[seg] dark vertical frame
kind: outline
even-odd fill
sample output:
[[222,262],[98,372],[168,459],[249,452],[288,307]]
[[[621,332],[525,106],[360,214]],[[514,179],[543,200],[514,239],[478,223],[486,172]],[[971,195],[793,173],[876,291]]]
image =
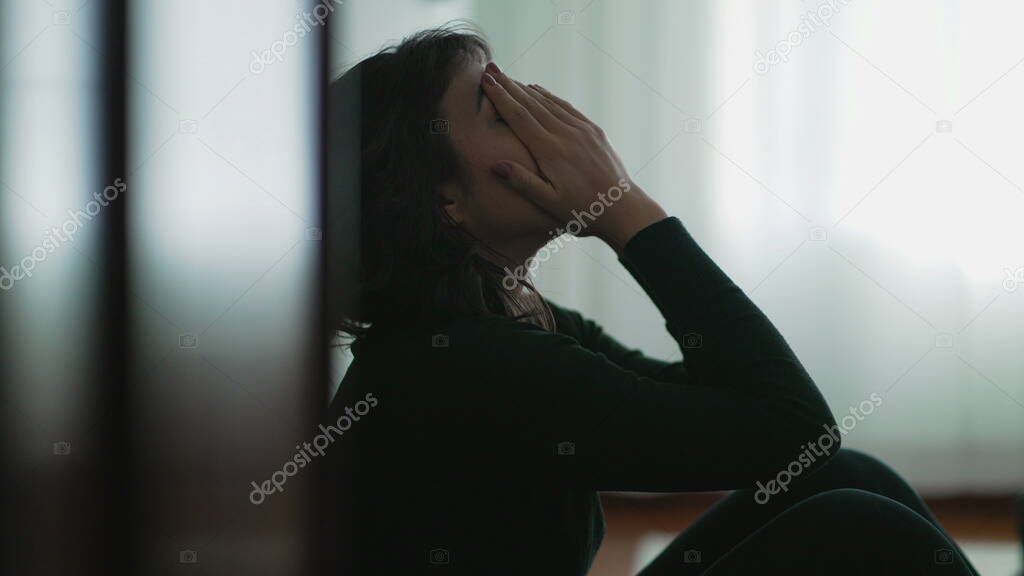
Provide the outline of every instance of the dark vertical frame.
[[[325,238],[327,295],[325,316],[331,323],[330,328],[335,328],[342,317],[358,308],[358,302],[351,289],[356,283],[359,260],[360,233],[359,162],[361,122],[360,118],[359,79],[354,76],[345,83],[328,83],[324,110],[326,194],[323,207],[326,218]],[[323,466],[321,532],[323,543],[324,574],[361,574],[357,552],[357,530],[359,510],[356,497],[359,479],[360,434],[352,430],[332,449]],[[349,386],[341,385],[331,402],[338,408],[352,405],[360,392]],[[339,12],[335,12],[331,18],[339,18]],[[325,63],[330,64],[329,52]]]
[[[328,143],[326,124],[328,108],[328,93],[330,66],[330,46],[328,39],[332,19],[329,15],[322,27],[313,37],[315,43],[314,85],[311,91],[315,97],[317,150],[316,174],[318,227],[322,230],[322,238],[317,255],[316,277],[310,284],[313,290],[310,323],[314,336],[312,349],[308,351],[310,370],[306,413],[310,415],[311,425],[309,429],[313,430],[327,412],[329,388],[329,350],[332,326],[327,314],[326,299],[328,291],[327,244],[330,237],[330,220],[328,212],[328,178],[327,173]],[[311,486],[310,497],[306,499],[306,516],[309,574],[330,574],[330,565],[325,555],[331,546],[328,535],[323,529],[324,508],[326,491],[330,489],[323,474],[311,474]]]
[[[103,567],[99,567],[104,573],[138,573],[140,545],[144,538],[139,529],[142,525],[133,512],[145,509],[137,505],[139,494],[134,467],[136,449],[132,432],[130,376],[133,356],[129,310],[127,235],[128,206],[131,201],[129,192],[121,201],[112,203],[106,210],[101,237],[102,250],[98,333],[99,353],[97,388],[100,405],[95,407],[96,414],[105,414],[95,469],[102,492]],[[100,22],[103,58],[98,85],[101,94],[99,115],[102,120],[103,132],[98,137],[102,156],[101,181],[108,183],[122,177],[131,191],[133,184],[127,177],[129,92],[127,80],[131,42],[129,26],[129,0],[103,0]]]
[[[0,377],[0,419],[3,465],[1,469],[3,542],[0,546],[0,573],[110,574],[135,572],[139,535],[132,522],[135,493],[132,469],[128,378],[131,354],[129,349],[126,250],[126,199],[109,204],[93,225],[99,227],[97,298],[93,303],[95,361],[90,372],[81,376],[94,393],[92,405],[71,408],[81,410],[97,422],[94,437],[90,428],[73,444],[78,464],[25,461],[23,439],[15,436],[16,409],[8,401],[17,388],[28,384],[9,372]],[[101,41],[96,61],[97,133],[91,135],[99,168],[92,184],[102,187],[126,176],[127,91],[126,86],[128,37],[126,0],[95,0]],[[0,366],[9,367],[8,339],[16,337],[13,326],[6,322],[0,334]],[[0,298],[0,316],[7,322],[10,303]],[[9,18],[8,10],[0,9],[0,18]],[[9,150],[10,143],[3,142],[2,151]],[[57,397],[56,402],[70,402]]]

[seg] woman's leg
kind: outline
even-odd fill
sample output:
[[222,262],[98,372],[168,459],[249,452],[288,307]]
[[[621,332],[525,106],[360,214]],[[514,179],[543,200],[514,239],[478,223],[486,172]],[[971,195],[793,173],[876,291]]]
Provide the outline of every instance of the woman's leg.
[[944,533],[910,508],[886,497],[857,489],[838,489],[814,495],[798,503],[767,523],[719,559],[704,572],[705,576],[773,574],[885,575],[890,574],[906,575],[913,574],[972,576],[974,572],[959,553],[952,550],[952,543]]
[[[908,507],[945,535],[941,526],[915,491],[891,468],[876,458],[856,450],[842,449],[831,460],[810,476],[794,478],[787,491],[773,495],[763,505],[755,499],[756,489],[736,490],[714,506],[674,540],[640,575],[647,576],[662,574],[699,574],[711,564],[772,519],[801,501],[820,493],[842,488],[853,488],[881,495]],[[946,535],[952,550],[963,556],[958,546]],[[694,561],[699,556],[700,562]]]

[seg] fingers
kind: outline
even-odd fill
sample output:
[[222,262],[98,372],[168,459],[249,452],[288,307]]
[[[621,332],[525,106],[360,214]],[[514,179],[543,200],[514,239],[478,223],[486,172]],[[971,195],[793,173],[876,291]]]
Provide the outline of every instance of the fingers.
[[570,103],[546,90],[543,86],[536,85],[531,85],[537,89],[537,91],[558,105],[569,114],[579,120],[592,125],[593,124],[583,113],[579,111]]
[[533,153],[550,143],[551,136],[534,115],[520,100],[512,96],[503,84],[498,81],[492,74],[485,72],[482,78],[482,85],[486,94],[500,114],[516,134]]
[[558,196],[551,184],[518,163],[508,160],[499,162],[490,169],[500,179],[514,189],[520,192],[529,199],[540,206],[544,206],[552,201]]
[[523,88],[530,94],[555,117],[564,123],[570,126],[581,127],[584,123],[538,90],[538,85],[531,84]]
[[485,68],[512,97],[521,104],[549,131],[554,131],[560,127],[555,118],[539,101],[526,91],[524,86],[503,73],[494,63],[490,61]]

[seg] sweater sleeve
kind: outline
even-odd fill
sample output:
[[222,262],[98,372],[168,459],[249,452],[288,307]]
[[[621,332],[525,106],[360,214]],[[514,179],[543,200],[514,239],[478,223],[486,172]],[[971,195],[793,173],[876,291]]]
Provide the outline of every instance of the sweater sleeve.
[[602,353],[580,345],[578,340],[524,323],[503,320],[502,330],[489,329],[468,338],[481,344],[472,349],[496,352],[477,356],[479,370],[488,373],[490,383],[469,388],[453,403],[472,403],[488,412],[483,418],[501,456],[519,471],[594,490],[669,491],[726,490],[752,486],[799,462],[805,471],[817,467],[840,448],[838,436],[833,436],[825,453],[807,459],[804,446],[816,441],[836,423],[820,392],[775,327],[695,242],[677,218],[668,218],[642,229],[627,245],[619,259],[647,291],[665,318],[668,329],[685,353],[685,368],[694,382],[670,382],[625,368]]
[[649,226],[635,235],[620,255],[620,261],[644,288],[664,317],[667,329],[683,350],[686,368],[697,382],[716,386],[761,387],[770,374],[770,382],[799,383],[807,395],[808,408],[826,406],[819,392],[782,336],[766,316],[728,277],[701,248],[677,218],[670,217]]
[[580,312],[559,305],[549,300],[549,304],[555,317],[558,332],[574,338],[586,349],[602,355],[610,361],[627,370],[659,380],[682,383],[693,382],[688,376],[682,361],[671,362],[648,356],[638,349],[628,347],[604,331],[603,327],[591,319],[583,316]]

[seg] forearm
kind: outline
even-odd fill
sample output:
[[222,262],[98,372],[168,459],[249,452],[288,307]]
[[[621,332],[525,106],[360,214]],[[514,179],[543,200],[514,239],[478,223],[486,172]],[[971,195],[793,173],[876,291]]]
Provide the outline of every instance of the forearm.
[[800,416],[831,422],[831,413],[814,383],[778,330],[754,303],[728,277],[699,246],[676,217],[662,220],[635,233],[620,255],[622,263],[644,287],[664,316],[668,328],[684,351],[686,370],[701,384],[745,388],[769,401],[779,400],[792,408],[796,406]]

